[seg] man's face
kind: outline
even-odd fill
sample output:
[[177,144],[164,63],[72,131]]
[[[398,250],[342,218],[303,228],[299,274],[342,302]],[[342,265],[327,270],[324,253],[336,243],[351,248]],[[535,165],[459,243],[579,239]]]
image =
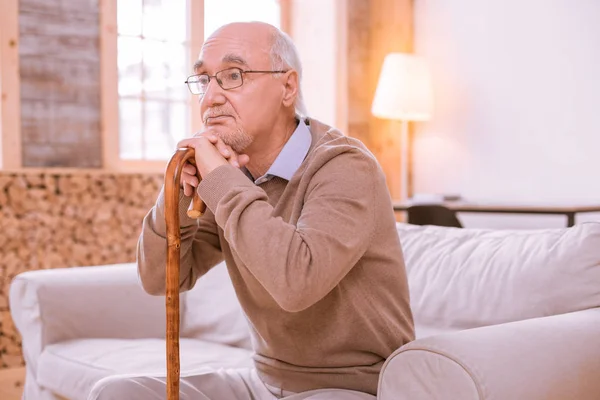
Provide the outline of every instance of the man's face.
[[200,100],[202,117],[205,127],[221,138],[237,152],[242,152],[258,137],[269,133],[277,116],[282,110],[283,85],[281,77],[275,77],[271,74],[242,74],[243,84],[239,87],[227,90],[220,87],[214,76],[218,72],[229,68],[236,67],[242,70],[271,70],[270,50],[272,37],[268,26],[247,24],[232,24],[222,28],[211,36],[204,44],[195,69],[196,74],[207,74],[212,77],[205,93]]

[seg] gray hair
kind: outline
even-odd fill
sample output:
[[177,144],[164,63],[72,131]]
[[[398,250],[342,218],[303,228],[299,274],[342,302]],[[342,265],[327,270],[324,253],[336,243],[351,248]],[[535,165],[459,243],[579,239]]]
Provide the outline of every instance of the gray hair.
[[295,111],[301,118],[307,116],[308,114],[303,95],[302,88],[302,67],[298,51],[296,46],[288,34],[276,28],[274,32],[273,42],[270,51],[271,62],[273,70],[281,70],[291,68],[297,71],[299,84],[297,95],[295,102]]

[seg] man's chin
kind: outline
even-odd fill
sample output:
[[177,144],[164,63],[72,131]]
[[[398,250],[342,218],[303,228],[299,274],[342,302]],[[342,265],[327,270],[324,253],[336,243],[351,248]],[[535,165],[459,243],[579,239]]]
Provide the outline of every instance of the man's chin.
[[236,153],[242,153],[252,142],[252,137],[245,133],[239,131],[239,130],[220,129],[218,130],[211,130],[212,133],[223,141],[227,145],[231,147]]
[[243,141],[245,142],[237,141],[239,142],[231,143],[227,143],[233,150],[234,151],[239,154],[244,154],[245,150],[249,147],[252,142],[250,141]]
[[233,130],[229,128],[226,128],[222,126],[213,126],[206,130],[208,131],[205,131],[214,135],[223,141],[225,144],[230,145],[229,142],[234,134]]
[[222,129],[211,129],[210,132],[212,133],[220,139],[226,144],[230,146],[231,146],[230,142],[231,142],[234,132],[230,129],[226,129],[220,128]]

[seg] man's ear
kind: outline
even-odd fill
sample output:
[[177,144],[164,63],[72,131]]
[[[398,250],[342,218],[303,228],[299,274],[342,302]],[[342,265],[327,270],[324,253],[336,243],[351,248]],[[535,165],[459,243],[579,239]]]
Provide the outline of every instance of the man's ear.
[[284,106],[289,107],[293,105],[297,97],[299,88],[298,75],[297,71],[293,70],[289,70],[291,71],[286,72],[284,76],[284,89],[283,102]]

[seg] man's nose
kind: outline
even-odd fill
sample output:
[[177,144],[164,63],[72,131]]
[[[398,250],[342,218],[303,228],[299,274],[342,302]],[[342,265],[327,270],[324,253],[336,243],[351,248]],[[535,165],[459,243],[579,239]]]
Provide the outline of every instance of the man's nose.
[[223,104],[226,100],[224,95],[224,91],[218,83],[214,76],[209,82],[205,92],[203,96],[198,99],[202,108],[207,107],[211,107],[217,105]]

